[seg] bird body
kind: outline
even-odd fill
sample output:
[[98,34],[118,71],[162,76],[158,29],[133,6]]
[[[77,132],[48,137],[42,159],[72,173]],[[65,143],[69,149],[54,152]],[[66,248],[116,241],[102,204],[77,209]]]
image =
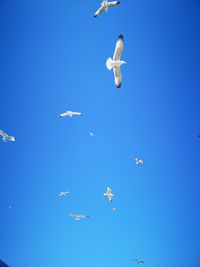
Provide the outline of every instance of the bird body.
[[59,117],[68,117],[79,116],[84,115],[80,112],[67,111],[65,112],[60,114]]
[[113,69],[114,75],[114,80],[115,84],[118,89],[121,87],[122,76],[120,67],[122,64],[126,64],[126,62],[122,60],[121,59],[121,55],[123,50],[124,40],[122,33],[120,36],[119,34],[118,40],[117,40],[113,57],[113,59],[110,57],[109,57],[106,62],[106,66],[109,70]]
[[4,132],[2,131],[4,130],[0,130],[0,135],[1,135],[4,142],[12,141],[15,142],[16,140],[16,138],[12,136],[10,136]]
[[104,194],[105,198],[106,196],[110,202],[112,202],[114,194],[112,193],[112,189],[108,187],[107,186],[107,190]]
[[136,165],[140,165],[145,163],[144,162],[143,160],[136,157],[135,159],[136,163]]
[[85,218],[89,218],[89,216],[87,215],[71,214],[68,215],[73,217],[75,217],[73,218],[77,221],[80,221],[80,219]]
[[67,191],[65,192],[61,192],[60,191],[59,196],[65,196],[70,193]]
[[94,17],[96,17],[100,15],[103,11],[106,11],[107,12],[110,7],[113,7],[121,3],[119,2],[121,1],[116,1],[108,2],[108,0],[103,0],[101,3],[101,7],[95,12]]
[[140,259],[135,259],[135,260],[137,264],[142,264],[140,263],[144,264],[144,261]]

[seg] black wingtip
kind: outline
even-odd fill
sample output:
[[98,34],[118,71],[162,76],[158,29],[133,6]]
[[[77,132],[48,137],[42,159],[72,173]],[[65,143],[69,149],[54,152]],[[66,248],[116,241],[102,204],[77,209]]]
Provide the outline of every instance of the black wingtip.
[[117,85],[116,84],[117,89],[120,89],[121,88],[121,84]]
[[120,4],[120,1],[118,1],[116,5]]
[[118,38],[124,40],[124,38],[122,34],[120,34]]
[[96,15],[92,16],[95,18],[98,16]]

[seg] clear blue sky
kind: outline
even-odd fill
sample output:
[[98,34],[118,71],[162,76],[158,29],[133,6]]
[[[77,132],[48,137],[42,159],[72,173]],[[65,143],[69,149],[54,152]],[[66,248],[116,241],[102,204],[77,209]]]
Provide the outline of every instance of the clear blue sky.
[[[94,0],[78,1],[56,0],[0,0],[0,89],[1,93],[0,106],[0,129],[18,138],[16,143],[0,143],[1,158],[0,165],[0,209],[1,213],[0,228],[0,258],[11,267],[32,267],[101,266],[130,267],[136,266],[132,259],[139,257],[145,260],[147,267],[200,267],[200,180],[200,140],[197,136],[200,132],[200,114],[199,110],[200,88],[200,0],[122,0],[120,5],[94,19],[93,14],[99,6],[100,1]],[[112,72],[107,70],[105,64],[107,58],[113,55],[115,43],[119,34],[124,34],[124,50],[122,59],[128,63],[122,66],[123,80],[121,90],[117,90],[114,85]],[[75,118],[57,118],[58,114],[67,110],[83,111],[84,116]],[[89,214],[91,218],[77,222],[67,215],[72,212]],[[108,185],[113,189],[114,197],[113,205],[109,205],[103,195]],[[145,160],[144,166],[136,166],[133,159],[136,155]],[[65,198],[58,198],[59,191],[70,191],[70,195]],[[110,207],[116,207],[118,212],[112,213]],[[96,135],[92,138],[88,132],[92,132]]]

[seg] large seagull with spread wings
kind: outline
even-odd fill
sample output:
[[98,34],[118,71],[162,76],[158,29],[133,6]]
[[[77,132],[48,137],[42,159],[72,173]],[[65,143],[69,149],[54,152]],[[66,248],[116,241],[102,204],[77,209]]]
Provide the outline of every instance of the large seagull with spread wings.
[[103,0],[101,3],[101,7],[95,12],[94,17],[96,17],[100,15],[103,11],[109,11],[107,10],[111,7],[117,6],[116,5],[120,4],[120,1],[116,1],[108,2],[108,0]]
[[123,49],[124,39],[122,33],[118,38],[118,42],[117,40],[115,50],[114,52],[113,59],[112,59],[109,57],[106,62],[106,65],[109,70],[111,70],[113,67],[114,74],[114,78],[115,84],[118,89],[121,87],[122,76],[121,72],[120,67],[122,64],[126,64],[126,62],[121,60],[121,56]]
[[16,140],[17,139],[13,136],[10,136],[7,134],[2,130],[0,130],[0,135],[1,135],[4,142],[12,141],[15,142]]
[[69,216],[75,217],[73,218],[77,221],[80,221],[80,219],[85,218],[89,218],[89,216],[88,215],[74,214],[70,213]]

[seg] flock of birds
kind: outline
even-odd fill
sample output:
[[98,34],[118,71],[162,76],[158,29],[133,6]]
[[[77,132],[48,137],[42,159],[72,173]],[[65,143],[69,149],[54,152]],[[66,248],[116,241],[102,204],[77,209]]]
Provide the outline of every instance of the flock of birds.
[[[115,47],[113,58],[109,57],[106,62],[106,66],[109,70],[113,69],[114,77],[114,82],[116,86],[118,89],[121,87],[122,79],[121,69],[120,68],[122,64],[126,64],[126,62],[122,60],[121,59],[121,55],[123,50],[124,42],[124,38],[122,34],[120,34],[117,41]],[[114,7],[120,4],[120,3],[121,2],[117,1],[108,2],[108,0],[103,0],[99,9],[95,12],[94,17],[96,17],[100,15],[103,11],[108,11],[109,7]],[[71,118],[75,116],[81,116],[84,114],[83,113],[75,111],[67,111],[58,115],[58,117],[69,117]],[[0,130],[0,135],[1,135],[4,142],[6,142],[10,141],[15,142],[16,138],[13,136],[11,136],[6,133],[2,130]],[[110,201],[108,202],[112,202],[113,200],[114,195],[111,188],[109,187],[108,186],[106,192],[102,195],[105,197]],[[81,221],[79,220],[83,219],[89,218],[89,216],[84,214],[80,214],[71,213],[68,215],[72,217],[77,221]],[[144,164],[144,160],[137,157],[134,158],[136,165],[140,165]],[[63,191],[59,193],[60,198],[61,197],[65,197],[71,192],[67,191]],[[138,264],[144,264],[144,261],[138,258],[134,260]],[[114,207],[110,209],[114,212],[118,209]],[[94,133],[90,132],[89,131],[90,136],[95,137]]]

